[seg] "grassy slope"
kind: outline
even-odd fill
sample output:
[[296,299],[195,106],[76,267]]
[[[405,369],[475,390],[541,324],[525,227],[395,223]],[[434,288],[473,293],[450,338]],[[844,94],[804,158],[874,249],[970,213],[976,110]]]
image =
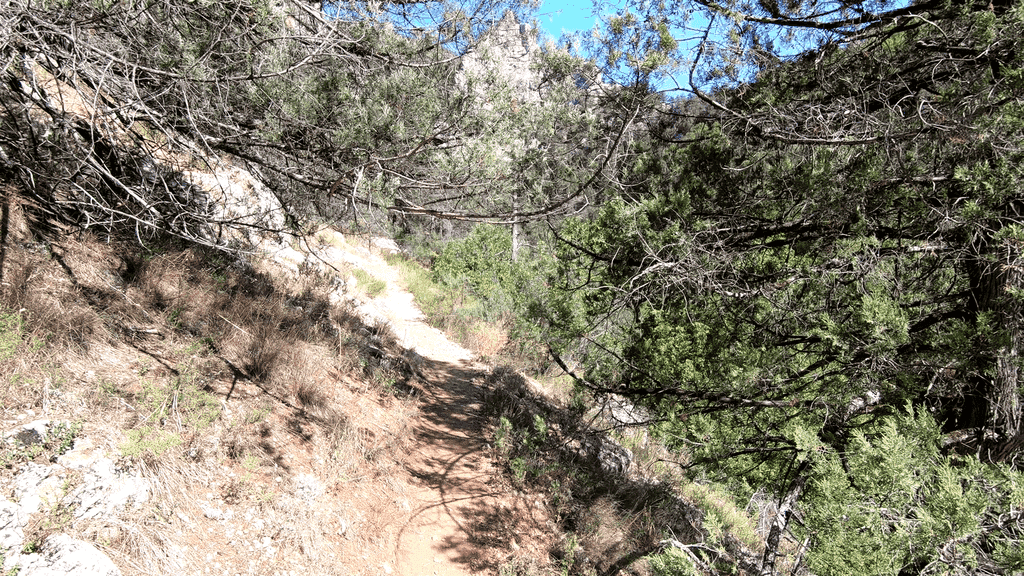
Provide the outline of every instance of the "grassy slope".
[[[156,482],[158,496],[147,506],[103,527],[88,521],[56,522],[56,506],[32,522],[26,542],[39,542],[59,530],[97,543],[128,573],[200,573],[210,557],[236,572],[258,573],[286,566],[319,574],[350,574],[352,558],[378,567],[390,557],[385,538],[395,503],[386,480],[401,471],[401,455],[416,406],[389,386],[409,376],[401,350],[387,330],[367,328],[349,310],[329,303],[326,278],[306,273],[299,278],[277,277],[270,268],[240,263],[207,249],[154,240],[144,246],[76,233],[37,242],[15,194],[6,197],[11,222],[4,243],[0,292],[0,416],[6,427],[39,417],[79,422],[81,434]],[[224,506],[267,519],[267,529],[240,538],[189,542],[188,535],[224,528],[208,525],[200,504]],[[317,478],[332,497],[315,509],[294,506],[295,482],[305,475]],[[241,542],[271,535],[281,548],[274,560],[255,561]],[[3,481],[6,486],[26,461],[48,456],[9,451],[3,453]],[[170,542],[185,548],[176,560],[165,552]]]

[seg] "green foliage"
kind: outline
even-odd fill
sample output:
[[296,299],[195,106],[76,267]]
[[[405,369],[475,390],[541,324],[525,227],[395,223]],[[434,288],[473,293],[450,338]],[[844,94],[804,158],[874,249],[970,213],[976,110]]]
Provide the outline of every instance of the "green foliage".
[[[155,458],[182,444],[181,430],[185,428],[197,431],[210,426],[220,415],[221,405],[213,394],[204,390],[200,374],[190,365],[178,366],[178,374],[168,383],[143,381],[141,391],[134,395],[136,409],[142,418],[139,427],[126,432],[128,439],[119,447],[124,456],[140,458]],[[124,391],[108,386],[108,394],[118,396],[126,395]]]
[[674,548],[670,548],[665,551],[649,558],[650,568],[655,576],[698,576],[700,573],[697,569],[692,560],[681,551]]
[[138,458],[153,458],[158,457],[167,451],[180,446],[183,442],[180,435],[152,426],[145,426],[126,431],[128,439],[118,447],[124,456]]
[[412,262],[393,257],[391,261],[401,269],[405,283],[430,322],[469,345],[494,331],[504,332],[508,343],[502,353],[521,363],[534,367],[544,363],[545,357],[540,339],[540,330],[534,322],[547,289],[547,274],[553,266],[552,259],[543,245],[522,249],[518,261],[512,262],[511,233],[507,228],[482,224],[474,227],[468,237],[447,242],[433,258],[429,272]]
[[448,242],[433,261],[431,268],[435,281],[453,287],[466,286],[479,301],[486,319],[493,321],[501,319],[504,315],[520,313],[526,309],[532,295],[542,291],[547,261],[542,247],[522,253],[517,261],[512,261],[512,239],[510,231],[504,227],[482,224],[474,227],[470,235],[463,239]]
[[55,457],[65,453],[73,447],[74,441],[82,429],[82,424],[79,420],[75,422],[57,422],[47,429],[46,437],[39,443],[26,445],[15,439],[13,443],[6,445],[0,453],[0,466],[10,468],[19,463],[33,460],[46,454],[47,459]]
[[358,286],[364,290],[371,297],[375,297],[379,295],[385,290],[387,286],[386,282],[379,280],[363,270],[355,267],[351,271],[358,281]]
[[70,450],[73,446],[75,439],[81,431],[82,427],[81,421],[71,422],[59,422],[52,427],[48,432],[47,437],[47,444],[53,451],[55,455],[61,455]]
[[727,535],[738,539],[750,548],[755,550],[760,547],[760,542],[755,530],[754,521],[737,506],[733,497],[723,488],[719,486],[691,483],[686,483],[680,487],[681,494],[696,505],[704,514],[702,522],[703,527],[708,533],[710,542],[720,545]]
[[0,311],[0,361],[6,361],[16,356],[22,341],[23,333],[23,320],[20,312],[14,312]]
[[814,543],[808,558],[809,566],[818,574],[895,574],[910,567],[946,563],[978,563],[979,546],[997,546],[996,560],[1007,568],[1019,563],[1019,556],[1005,552],[1019,546],[1022,534],[1015,530],[996,529],[989,523],[1013,506],[1021,480],[1020,472],[984,465],[969,457],[943,456],[940,452],[938,426],[929,415],[911,410],[885,419],[869,429],[854,434],[843,453],[815,454],[806,500],[808,513],[805,526]]
[[506,460],[514,480],[520,485],[538,478],[556,469],[557,465],[545,464],[539,453],[544,450],[547,444],[549,430],[546,422],[541,415],[535,414],[530,428],[517,429],[505,415],[500,417],[494,432],[494,446],[498,453]]
[[513,430],[511,421],[506,416],[501,416],[497,427],[494,433],[494,444],[496,449],[502,454],[507,456],[513,448]]
[[162,425],[169,420],[197,429],[205,428],[220,416],[220,403],[214,395],[202,389],[200,376],[191,366],[180,366],[179,373],[168,385],[144,381],[142,390],[136,397],[137,403],[142,412],[146,414],[145,421]]
[[272,411],[272,406],[268,404],[264,404],[259,407],[254,409],[247,413],[243,421],[246,424],[255,424],[264,420]]
[[389,261],[400,270],[405,287],[414,295],[417,304],[429,323],[443,330],[452,338],[467,348],[473,348],[476,343],[476,334],[489,316],[483,304],[464,286],[453,286],[436,282],[432,273],[417,262],[400,257],[392,257]]
[[[762,487],[781,497],[808,480],[798,506],[805,518],[802,535],[810,539],[808,563],[815,574],[873,574],[990,571],[1019,562],[1020,529],[1004,520],[1014,514],[1017,473],[1006,469],[1018,431],[1021,384],[1013,344],[1021,339],[1021,252],[1019,192],[1024,182],[1024,120],[1016,87],[1022,62],[1017,48],[1024,21],[1019,4],[985,8],[964,3],[922,3],[908,21],[884,15],[887,5],[871,6],[869,17],[841,22],[808,3],[723,3],[701,3],[693,13],[677,4],[630,3],[610,21],[601,43],[610,65],[641,72],[665,21],[683,28],[695,12],[707,17],[706,37],[690,67],[696,98],[667,102],[650,139],[639,138],[619,170],[618,197],[559,229],[557,284],[543,316],[556,340],[554,349],[574,362],[591,390],[627,395],[661,416],[654,432],[675,450],[689,473],[727,488],[734,497],[746,498]],[[954,42],[961,54],[986,54],[987,61],[968,66],[946,49]],[[784,56],[783,37],[808,50],[798,57]]]

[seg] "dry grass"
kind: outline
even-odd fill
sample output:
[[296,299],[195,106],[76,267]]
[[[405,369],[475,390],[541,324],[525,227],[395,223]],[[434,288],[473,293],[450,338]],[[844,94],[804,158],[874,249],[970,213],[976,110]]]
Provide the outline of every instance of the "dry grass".
[[[10,220],[0,259],[0,417],[10,422],[34,416],[82,421],[85,436],[111,451],[134,454],[125,464],[139,471],[157,487],[152,501],[143,509],[103,522],[77,520],[55,526],[59,514],[44,514],[31,528],[38,536],[57,529],[96,543],[113,557],[126,574],[197,573],[209,565],[207,556],[223,559],[223,568],[238,562],[233,572],[272,573],[284,568],[320,574],[347,574],[341,551],[359,552],[377,546],[372,518],[360,517],[359,507],[379,489],[374,481],[398,473],[416,410],[415,401],[394,391],[412,372],[395,337],[382,326],[365,326],[353,312],[329,301],[335,279],[307,274],[294,279],[257,269],[218,252],[165,239],[151,239],[146,246],[69,231],[37,242],[31,234],[46,234],[33,223],[16,197],[7,195]],[[258,536],[273,536],[280,549],[254,567],[225,540],[198,539],[178,549],[183,537],[224,526],[206,517],[197,494],[221,506],[255,511],[274,518],[279,530]],[[302,474],[314,476],[332,496],[327,505],[295,501],[293,479]],[[376,505],[382,518],[393,517],[393,497],[384,494]]]

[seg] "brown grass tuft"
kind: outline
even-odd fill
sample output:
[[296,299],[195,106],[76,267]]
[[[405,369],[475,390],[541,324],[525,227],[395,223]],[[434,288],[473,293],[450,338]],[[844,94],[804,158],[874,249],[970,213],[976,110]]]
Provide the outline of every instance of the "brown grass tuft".
[[300,406],[305,410],[315,413],[322,413],[329,405],[329,397],[324,391],[320,383],[313,381],[304,381],[296,385],[295,396]]

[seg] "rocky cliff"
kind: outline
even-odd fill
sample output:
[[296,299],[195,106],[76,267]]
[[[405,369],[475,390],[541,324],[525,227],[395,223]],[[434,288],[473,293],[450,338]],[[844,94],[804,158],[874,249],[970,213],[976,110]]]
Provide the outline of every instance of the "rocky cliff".
[[489,88],[507,88],[519,99],[528,102],[539,102],[541,98],[541,86],[542,76],[537,67],[540,50],[536,40],[536,33],[529,25],[520,23],[513,12],[509,11],[483,35],[480,42],[463,56],[460,81],[464,86],[475,81]]

